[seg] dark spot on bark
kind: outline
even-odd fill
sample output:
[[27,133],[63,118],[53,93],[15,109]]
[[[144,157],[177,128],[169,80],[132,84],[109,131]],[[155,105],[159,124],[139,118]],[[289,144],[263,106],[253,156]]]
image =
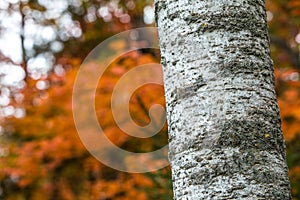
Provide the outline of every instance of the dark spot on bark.
[[[251,120],[241,120],[235,119],[229,120],[225,122],[220,136],[217,142],[217,146],[224,147],[232,147],[236,148],[237,146],[240,150],[255,149],[261,151],[276,152],[284,158],[285,152],[284,154],[285,149],[282,148],[282,143],[283,139],[281,135],[282,135],[280,127],[268,124],[263,120],[257,120],[255,115]],[[264,115],[268,115],[268,113],[264,113]]]

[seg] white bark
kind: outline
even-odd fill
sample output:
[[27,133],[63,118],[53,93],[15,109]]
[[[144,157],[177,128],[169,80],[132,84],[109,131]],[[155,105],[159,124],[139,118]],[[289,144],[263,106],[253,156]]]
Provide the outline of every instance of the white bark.
[[161,50],[167,106],[167,113],[169,128],[169,144],[170,148],[169,157],[171,163],[173,180],[174,199],[186,200],[215,199],[278,199],[282,200],[291,199],[289,183],[285,158],[285,146],[282,134],[279,113],[274,86],[273,66],[270,56],[264,0],[156,0],[155,3]]

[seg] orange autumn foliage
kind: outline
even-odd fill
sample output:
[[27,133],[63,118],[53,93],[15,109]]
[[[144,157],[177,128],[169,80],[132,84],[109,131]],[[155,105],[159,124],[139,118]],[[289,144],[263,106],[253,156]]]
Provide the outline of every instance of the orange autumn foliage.
[[[89,154],[81,142],[77,134],[72,115],[72,86],[77,73],[77,68],[73,68],[63,77],[49,77],[62,84],[52,86],[48,91],[41,91],[47,93],[47,98],[41,99],[39,104],[35,106],[28,106],[26,118],[18,119],[10,119],[9,124],[14,127],[9,144],[9,156],[0,158],[0,163],[5,163],[0,174],[0,178],[11,182],[11,186],[5,191],[13,190],[18,191],[16,195],[13,191],[8,195],[9,199],[18,199],[20,195],[27,196],[31,199],[38,199],[41,194],[46,194],[45,199],[109,199],[137,199],[145,200],[149,199],[148,188],[157,187],[157,183],[147,176],[139,174],[128,174],[115,171],[103,165]],[[152,62],[158,62],[156,58],[150,55],[139,55],[136,51],[121,58],[122,63],[118,60],[111,65],[99,83],[96,96],[96,112],[100,123],[109,139],[114,143],[119,146],[132,151],[150,151],[158,146],[166,144],[166,125],[160,134],[160,140],[148,139],[140,143],[139,148],[135,148],[138,141],[133,139],[117,127],[110,110],[111,95],[115,85],[123,73],[140,64]],[[142,124],[148,124],[149,116],[144,111],[140,111],[141,106],[148,108],[150,104],[157,103],[164,104],[163,86],[149,85],[137,90],[130,101],[130,108],[133,112],[133,118]],[[171,193],[158,189],[151,193]],[[135,101],[137,95],[142,95],[141,102]],[[169,174],[169,171],[162,170],[164,174]],[[160,183],[160,187],[165,187],[165,183]],[[38,97],[32,96],[32,102]],[[155,172],[150,177],[156,177]]]

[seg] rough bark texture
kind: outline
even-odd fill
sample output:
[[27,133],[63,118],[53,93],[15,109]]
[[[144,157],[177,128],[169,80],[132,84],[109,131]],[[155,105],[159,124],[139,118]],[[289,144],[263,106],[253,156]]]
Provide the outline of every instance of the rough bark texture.
[[270,57],[269,40],[266,19],[265,4],[264,0],[155,0],[156,16],[159,33],[167,106],[167,113],[169,128],[169,158],[171,163],[173,180],[174,198],[179,200],[222,199],[275,199],[286,200],[291,199],[289,182],[285,157],[285,146],[281,128],[281,124],[274,86],[273,64]]

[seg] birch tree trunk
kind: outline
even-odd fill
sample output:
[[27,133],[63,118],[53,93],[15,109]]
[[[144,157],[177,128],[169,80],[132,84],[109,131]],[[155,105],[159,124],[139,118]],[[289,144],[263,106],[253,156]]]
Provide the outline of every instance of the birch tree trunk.
[[286,200],[291,199],[285,154],[285,145],[281,129],[281,124],[274,86],[273,64],[270,56],[269,41],[264,0],[155,0],[156,12],[156,21],[158,26],[162,59],[167,106],[167,113],[169,128],[169,157],[172,169],[174,198],[179,200],[222,199],[271,199]]

